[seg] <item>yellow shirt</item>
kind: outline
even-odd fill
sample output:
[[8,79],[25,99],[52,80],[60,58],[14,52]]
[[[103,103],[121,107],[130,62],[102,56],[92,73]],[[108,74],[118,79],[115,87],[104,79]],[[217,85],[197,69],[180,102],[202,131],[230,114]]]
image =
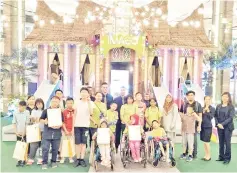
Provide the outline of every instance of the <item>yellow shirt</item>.
[[146,110],[145,115],[146,119],[148,123],[146,123],[146,127],[149,128],[152,123],[153,120],[160,120],[162,116],[162,115],[159,110],[158,107],[153,107],[155,108],[150,107]]
[[157,129],[153,129],[151,132],[151,136],[154,137],[165,137],[166,135],[165,130],[163,128],[159,127]]
[[121,120],[125,122],[125,123],[129,123],[130,119],[130,116],[137,113],[138,109],[137,105],[131,104],[125,104],[124,106],[123,104],[120,110],[120,114]]
[[[99,126],[100,122],[100,117],[101,111],[105,116],[106,112],[106,107],[105,103],[101,102],[94,102],[95,106],[94,105],[93,113],[92,117],[94,121],[95,121],[98,126]],[[95,128],[97,128],[96,124],[95,126],[94,124],[91,120],[90,122],[90,127]],[[79,109],[78,111],[80,111]]]
[[[114,122],[118,120],[118,112],[117,111],[113,111],[113,113],[110,109],[108,110],[107,110],[106,114],[106,118],[108,122],[109,123]],[[112,125],[110,125],[110,129],[114,134],[116,127],[116,125],[114,124]]]

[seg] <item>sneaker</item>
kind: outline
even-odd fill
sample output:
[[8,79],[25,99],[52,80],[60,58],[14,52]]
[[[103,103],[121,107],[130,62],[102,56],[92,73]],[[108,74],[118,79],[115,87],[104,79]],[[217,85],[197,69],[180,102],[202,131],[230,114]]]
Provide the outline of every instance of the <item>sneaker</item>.
[[60,162],[61,161],[61,157],[59,156],[58,155],[56,162]]
[[20,164],[21,168],[22,167],[25,165],[25,161],[22,161]]
[[38,165],[42,165],[42,161],[44,161],[42,159],[38,159],[37,164]]
[[142,158],[140,158],[139,157],[138,162],[141,162],[142,160]]
[[82,167],[87,167],[87,165],[84,159],[81,159],[80,164]]
[[53,168],[57,168],[58,167],[57,164],[58,163],[52,162],[51,167]]
[[69,163],[74,163],[74,161],[71,157],[69,160]]
[[80,162],[80,160],[78,158],[74,163],[73,167],[77,167],[81,165]]
[[138,163],[138,160],[136,159],[133,160],[135,161],[133,162]]
[[154,162],[153,160],[153,163],[152,163],[154,167],[157,167],[158,165],[159,160],[157,158]]
[[166,162],[169,163],[172,161],[168,158],[167,160],[166,158]]
[[186,157],[186,155],[185,154],[181,154],[180,157],[180,159],[185,159]]
[[47,164],[43,164],[42,166],[42,170],[44,170],[48,169],[48,168]]
[[23,161],[18,161],[16,165],[16,167],[17,167],[21,166],[21,162]]
[[33,159],[28,159],[27,163],[25,164],[30,165],[31,165],[35,162],[34,161]]
[[189,162],[193,160],[192,156],[187,156],[186,161]]
[[62,164],[66,161],[65,160],[63,157],[60,161],[61,165]]

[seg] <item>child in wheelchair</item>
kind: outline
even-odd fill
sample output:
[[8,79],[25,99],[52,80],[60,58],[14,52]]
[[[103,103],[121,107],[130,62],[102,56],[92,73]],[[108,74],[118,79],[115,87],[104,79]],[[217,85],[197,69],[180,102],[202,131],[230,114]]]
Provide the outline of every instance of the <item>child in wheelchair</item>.
[[150,136],[148,137],[148,141],[151,141],[152,139],[154,149],[153,153],[150,154],[154,155],[154,156],[152,164],[156,167],[157,166],[160,159],[162,158],[162,161],[166,161],[167,163],[171,163],[172,166],[176,166],[174,165],[176,164],[173,156],[173,145],[171,140],[166,137],[166,135],[165,131],[161,126],[160,128],[160,124],[158,120],[153,120],[152,123],[153,130],[150,132]]
[[[95,144],[95,141],[97,137],[98,133],[99,132],[95,132],[92,138],[94,142],[95,152],[95,161],[99,162],[100,161],[101,161],[101,165],[108,167],[110,167],[112,163],[111,162],[111,146],[111,144],[113,148],[114,135],[110,129],[109,129],[110,137],[110,143],[108,144]],[[107,121],[105,120],[107,119],[102,119],[100,123],[100,128],[109,128]]]

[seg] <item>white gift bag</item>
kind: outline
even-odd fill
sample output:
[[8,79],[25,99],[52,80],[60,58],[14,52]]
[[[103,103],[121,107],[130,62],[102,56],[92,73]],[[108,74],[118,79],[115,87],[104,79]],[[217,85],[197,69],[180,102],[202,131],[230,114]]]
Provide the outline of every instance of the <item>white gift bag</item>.
[[97,144],[110,144],[110,129],[108,128],[98,128],[97,131]]
[[68,157],[70,158],[74,156],[75,154],[75,143],[73,139],[73,137],[68,137],[67,139],[63,139],[62,142],[61,146],[62,144],[61,153],[61,157]]
[[40,129],[39,124],[32,124],[34,125],[30,125],[26,127],[26,137],[27,143],[37,142],[41,141],[41,133]]
[[133,126],[128,126],[128,128],[129,140],[140,141],[141,139],[141,126],[139,125],[131,125]]
[[58,109],[47,109],[48,126],[49,127],[58,126],[62,126],[62,113],[60,108]]
[[17,141],[15,147],[13,155],[13,158],[19,160],[23,161],[27,160],[28,148],[28,144],[25,142],[21,141]]

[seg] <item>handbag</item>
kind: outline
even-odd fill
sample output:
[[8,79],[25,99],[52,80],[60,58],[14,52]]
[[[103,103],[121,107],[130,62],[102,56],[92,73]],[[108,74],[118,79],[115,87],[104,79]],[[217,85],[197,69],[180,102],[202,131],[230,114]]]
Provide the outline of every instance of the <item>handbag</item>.
[[62,144],[61,157],[67,157],[72,158],[75,154],[75,147],[74,142],[72,138],[73,137],[67,137],[67,138],[62,140]]
[[27,143],[37,142],[41,141],[41,133],[40,129],[39,124],[35,124],[31,125],[28,125],[26,128],[26,137]]
[[17,141],[15,147],[13,155],[13,158],[18,160],[25,161],[27,160],[28,152],[28,143],[25,142],[23,138],[22,139],[21,141]]

